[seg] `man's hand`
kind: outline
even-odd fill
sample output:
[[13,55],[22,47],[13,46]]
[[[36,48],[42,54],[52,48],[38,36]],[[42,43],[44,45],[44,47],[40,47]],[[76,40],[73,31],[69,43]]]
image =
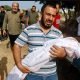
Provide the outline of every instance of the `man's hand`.
[[7,34],[5,30],[3,30],[3,35],[6,35]]
[[18,63],[17,66],[21,71],[21,72],[25,73],[29,73],[31,71],[28,69],[29,68],[24,66],[20,63]]
[[52,57],[55,58],[53,57],[58,58],[65,58],[66,54],[66,52],[64,48],[62,47],[52,46],[50,51],[49,52],[51,53],[51,57]]

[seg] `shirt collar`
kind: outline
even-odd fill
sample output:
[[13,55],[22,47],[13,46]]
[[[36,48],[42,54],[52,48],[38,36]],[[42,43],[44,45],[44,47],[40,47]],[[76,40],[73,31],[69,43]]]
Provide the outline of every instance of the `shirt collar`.
[[[41,28],[39,20],[37,23],[37,27],[40,29],[41,29],[40,26]],[[54,28],[54,26],[52,25],[50,30],[53,30]]]

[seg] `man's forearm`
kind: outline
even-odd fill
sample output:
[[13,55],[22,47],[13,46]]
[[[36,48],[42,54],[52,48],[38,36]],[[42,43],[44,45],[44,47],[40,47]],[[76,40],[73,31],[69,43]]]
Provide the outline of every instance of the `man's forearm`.
[[15,44],[13,50],[14,48],[13,52],[13,56],[15,61],[15,63],[20,70],[21,72],[26,73],[30,72],[28,68],[22,65],[21,58],[21,47],[19,45]]
[[15,43],[13,50],[13,55],[15,62],[15,63],[17,66],[20,62],[21,64],[21,47],[16,44]]

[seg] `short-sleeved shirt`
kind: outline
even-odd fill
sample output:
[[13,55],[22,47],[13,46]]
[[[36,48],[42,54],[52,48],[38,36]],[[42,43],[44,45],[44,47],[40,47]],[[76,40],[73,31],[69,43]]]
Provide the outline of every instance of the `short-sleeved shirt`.
[[31,12],[30,10],[29,15],[29,25],[31,25],[37,22],[38,16],[38,12]]
[[[27,27],[27,28],[24,29],[24,30],[19,36],[15,42],[17,44],[21,46],[25,46],[23,45],[28,44],[29,48],[29,52],[32,52],[36,47],[40,47],[43,46],[44,42],[45,42],[52,39],[63,37],[62,33],[57,29],[56,28],[52,26],[49,32],[45,34],[45,32],[44,34],[42,30],[41,30],[39,22],[37,23],[32,25]],[[42,74],[46,74],[55,73],[56,71],[56,64],[55,60],[53,60],[51,61],[45,65],[38,71],[35,73]]]

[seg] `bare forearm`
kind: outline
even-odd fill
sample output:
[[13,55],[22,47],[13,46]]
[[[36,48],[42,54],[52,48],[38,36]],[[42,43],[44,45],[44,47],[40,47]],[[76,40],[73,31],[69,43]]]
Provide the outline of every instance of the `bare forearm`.
[[17,65],[20,63],[21,63],[21,47],[16,44],[14,46],[13,55],[16,66]]
[[20,70],[24,73],[26,73],[30,72],[28,68],[28,67],[23,66],[21,62],[21,47],[19,45],[15,44],[13,50],[13,55],[15,62],[15,63]]

